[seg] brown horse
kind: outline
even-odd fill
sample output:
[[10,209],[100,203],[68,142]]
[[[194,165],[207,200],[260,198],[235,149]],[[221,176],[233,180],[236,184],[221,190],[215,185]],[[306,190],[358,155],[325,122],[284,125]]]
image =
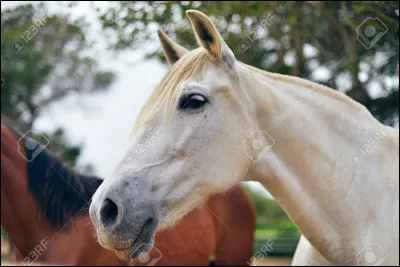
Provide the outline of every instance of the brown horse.
[[[115,253],[101,247],[94,238],[95,231],[88,215],[88,207],[92,196],[103,181],[97,177],[80,175],[65,165],[58,159],[45,149],[36,154],[34,149],[42,149],[30,141],[22,139],[20,151],[18,141],[21,137],[10,125],[4,126],[2,117],[1,134],[1,223],[15,244],[17,260],[27,263],[46,263],[76,265],[128,265],[116,257]],[[215,195],[201,208],[193,210],[171,229],[156,234],[155,246],[148,256],[135,261],[135,265],[243,265],[252,255],[255,224],[255,214],[254,207],[240,187],[236,187],[223,194]],[[24,158],[31,159],[36,157],[28,163]]]

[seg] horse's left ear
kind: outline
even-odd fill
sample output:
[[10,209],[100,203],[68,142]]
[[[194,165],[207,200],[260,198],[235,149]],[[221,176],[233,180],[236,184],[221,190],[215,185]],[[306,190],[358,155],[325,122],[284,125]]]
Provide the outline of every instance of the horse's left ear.
[[159,30],[158,32],[158,36],[162,46],[164,53],[169,64],[172,65],[179,60],[182,56],[188,52],[188,50],[171,40],[163,31]]
[[214,58],[226,61],[231,65],[233,65],[235,61],[234,55],[230,49],[222,38],[215,26],[206,15],[201,12],[194,10],[187,10],[186,13],[190,20],[197,39],[200,45]]

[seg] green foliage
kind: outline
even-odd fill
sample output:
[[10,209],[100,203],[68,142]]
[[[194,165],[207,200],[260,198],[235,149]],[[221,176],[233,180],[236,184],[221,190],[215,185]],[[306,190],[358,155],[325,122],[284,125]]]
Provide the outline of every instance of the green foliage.
[[[27,130],[32,128],[36,119],[45,108],[54,103],[73,93],[85,94],[107,90],[115,78],[115,73],[99,69],[96,59],[88,56],[88,52],[92,47],[93,43],[84,35],[87,28],[84,20],[73,21],[68,15],[49,15],[45,3],[40,4],[25,4],[1,12],[1,26],[2,30],[1,43],[1,77],[3,81],[1,88],[1,110],[2,114],[21,124],[23,129]],[[81,146],[66,147],[68,143],[62,129],[53,133],[48,133],[56,151],[70,164],[75,165],[80,152]]]
[[242,184],[242,186],[253,203],[255,207],[257,214],[257,228],[271,229],[275,229],[279,227],[282,222],[288,222],[290,221],[286,214],[275,200],[269,198],[265,195],[259,192],[252,189],[246,184]]
[[[147,43],[143,40],[156,40],[156,30],[159,26],[172,38],[187,48],[198,47],[185,12],[189,9],[197,9],[209,15],[239,60],[259,68],[274,72],[298,76],[324,84],[344,92],[367,107],[381,122],[392,125],[398,122],[399,108],[398,94],[399,30],[399,3],[394,1],[365,1],[361,2],[335,1],[283,1],[256,1],[246,2],[224,1],[178,1],[142,2],[136,1],[124,2],[120,1],[99,16],[104,29],[116,34],[119,38],[110,40],[110,46],[116,50],[142,48],[136,43]],[[386,26],[389,30],[368,50],[357,38],[357,27],[362,30],[372,22],[367,18],[377,18],[385,24],[375,23],[373,28],[378,32],[384,32]],[[146,57],[155,57],[166,62],[159,48],[147,53]],[[322,68],[330,72],[327,78],[316,78],[315,71]],[[379,94],[371,94],[376,90]]]
[[19,122],[31,127],[42,109],[73,92],[88,93],[88,87],[92,91],[107,89],[114,79],[114,73],[98,69],[96,60],[86,55],[87,50],[91,48],[92,44],[86,37],[84,31],[86,26],[83,21],[72,21],[68,16],[54,15],[48,15],[45,4],[33,5],[29,4],[2,11],[1,18],[2,35],[1,40],[1,74],[3,81],[1,90],[2,106],[2,113]]
[[268,252],[268,256],[288,257],[292,257],[295,251],[300,235],[300,234],[296,227],[291,221],[276,201],[269,198],[264,194],[252,189],[247,185],[242,183],[242,186],[252,201],[256,209],[256,224],[254,253],[260,253],[266,244],[271,244],[271,251]]
[[[256,236],[256,238],[253,251],[255,256],[269,257],[293,257],[300,237],[300,233],[287,231],[277,235],[272,235],[274,236],[267,235],[263,237]],[[269,244],[270,250],[264,253],[263,252],[268,245]]]
[[72,167],[76,167],[87,174],[92,174],[93,172],[91,164],[80,166],[78,166],[78,159],[81,153],[82,148],[84,144],[72,144],[68,142],[68,138],[66,137],[65,130],[61,128],[59,128],[54,131],[45,135],[49,139],[49,143],[46,148],[57,156],[62,159],[64,163]]

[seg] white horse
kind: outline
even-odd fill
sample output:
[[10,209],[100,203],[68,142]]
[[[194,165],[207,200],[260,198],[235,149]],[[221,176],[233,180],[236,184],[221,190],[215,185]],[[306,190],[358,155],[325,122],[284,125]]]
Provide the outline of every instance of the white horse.
[[137,256],[151,247],[157,229],[170,226],[213,194],[224,191],[241,181],[257,180],[272,194],[304,236],[301,240],[294,264],[319,264],[324,261],[342,265],[360,265],[399,264],[399,132],[393,128],[382,125],[364,107],[343,94],[321,85],[302,79],[263,71],[237,61],[231,51],[207,16],[197,11],[186,11],[201,47],[190,52],[175,43],[160,31],[159,36],[167,59],[172,66],[140,113],[133,132],[130,146],[112,176],[105,180],[96,193],[90,208],[91,217],[97,229],[99,241],[104,247],[119,250],[129,258]]

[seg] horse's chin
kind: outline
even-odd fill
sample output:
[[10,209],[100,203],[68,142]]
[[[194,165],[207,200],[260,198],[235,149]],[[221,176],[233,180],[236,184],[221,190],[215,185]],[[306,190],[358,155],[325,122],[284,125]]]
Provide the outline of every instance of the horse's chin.
[[139,259],[137,258],[144,255],[150,252],[154,244],[155,236],[156,232],[150,231],[142,231],[136,238],[131,241],[126,241],[121,244],[104,244],[101,240],[100,236],[97,233],[97,239],[99,244],[104,248],[108,250],[114,251],[116,256],[121,260],[125,262],[132,263]]
[[131,261],[130,254],[130,249],[126,249],[128,250],[116,251],[115,250],[115,255],[121,260],[125,262],[129,262]]
[[129,248],[122,250],[115,250],[115,253],[117,257],[121,260],[129,263],[133,263],[138,260],[140,261],[140,257],[142,257],[150,252],[154,244],[154,234],[148,239],[144,239],[139,237]]

